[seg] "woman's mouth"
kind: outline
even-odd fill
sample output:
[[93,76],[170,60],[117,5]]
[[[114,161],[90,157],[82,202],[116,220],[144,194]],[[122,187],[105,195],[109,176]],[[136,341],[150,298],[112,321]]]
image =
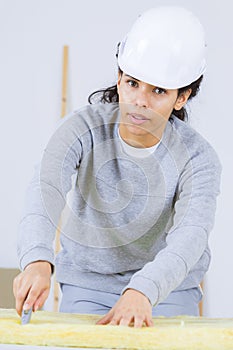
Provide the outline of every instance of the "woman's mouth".
[[146,116],[140,114],[136,114],[128,113],[128,116],[133,123],[139,125],[143,124],[144,123],[149,120],[149,119],[145,117]]

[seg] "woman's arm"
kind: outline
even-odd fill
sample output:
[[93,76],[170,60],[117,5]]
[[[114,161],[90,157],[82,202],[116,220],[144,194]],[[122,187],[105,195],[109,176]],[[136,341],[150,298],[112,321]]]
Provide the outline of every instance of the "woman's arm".
[[66,204],[66,197],[72,186],[72,175],[77,173],[77,169],[81,156],[82,149],[80,141],[72,126],[72,117],[58,129],[52,137],[45,150],[41,162],[36,168],[34,176],[27,189],[23,214],[22,219],[19,225],[18,244],[18,254],[20,263],[21,273],[14,281],[14,293],[16,300],[16,308],[18,313],[21,314],[24,303],[29,304],[23,307],[33,307],[35,310],[42,306],[49,293],[51,273],[51,268],[54,262],[53,242],[61,213]]
[[177,197],[174,208],[173,224],[168,232],[166,241],[167,246],[157,254],[155,258],[152,262],[148,263],[139,271],[133,275],[130,282],[125,289],[130,288],[138,290],[147,296],[153,306],[166,298],[168,294],[179,286],[187,276],[189,272],[199,260],[207,247],[209,234],[213,227],[216,207],[216,199],[219,192],[221,167],[214,151],[210,148],[190,159],[186,165],[180,177],[177,189]]

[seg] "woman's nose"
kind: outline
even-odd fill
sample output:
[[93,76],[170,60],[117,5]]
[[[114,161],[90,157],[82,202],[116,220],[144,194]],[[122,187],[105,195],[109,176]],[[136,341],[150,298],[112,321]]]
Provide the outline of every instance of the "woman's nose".
[[139,107],[149,108],[149,98],[148,91],[146,89],[142,88],[137,90],[137,94],[135,98],[135,104]]

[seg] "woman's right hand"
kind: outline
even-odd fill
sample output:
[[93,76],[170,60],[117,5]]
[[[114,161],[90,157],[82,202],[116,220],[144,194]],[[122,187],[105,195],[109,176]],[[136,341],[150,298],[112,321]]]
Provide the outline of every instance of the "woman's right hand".
[[24,271],[19,274],[14,280],[13,285],[13,292],[15,297],[16,303],[16,310],[20,317],[23,309],[27,310],[31,308],[35,311],[42,307],[48,296],[50,290],[52,269],[50,263],[46,261],[37,261],[27,265]]

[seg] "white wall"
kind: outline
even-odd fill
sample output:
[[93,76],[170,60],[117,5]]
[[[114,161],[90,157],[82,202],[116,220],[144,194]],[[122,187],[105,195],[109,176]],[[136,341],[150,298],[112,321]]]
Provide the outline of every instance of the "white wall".
[[208,45],[208,68],[200,96],[192,106],[191,119],[192,125],[209,140],[219,155],[223,166],[222,191],[218,201],[215,227],[211,234],[210,242],[213,255],[211,267],[205,280],[205,290],[204,311],[207,316],[233,317],[233,281],[232,277],[233,259],[232,249],[233,243],[233,219],[232,208],[233,188],[232,183],[233,175],[231,150],[233,149],[232,95],[231,86],[233,74],[232,64],[233,60],[232,37],[232,0],[226,0],[182,0],[173,1],[165,0],[119,0],[115,1],[103,0],[93,1],[65,0],[0,0],[0,93],[1,105],[0,154],[1,165],[0,200],[1,213],[0,230],[1,234],[0,255],[0,267],[17,267],[16,246],[17,229],[26,186],[33,173],[33,166],[39,159],[44,146],[48,140],[60,116],[61,92],[62,46],[66,44],[70,46],[69,69],[69,111],[86,104],[88,94],[98,88],[113,83],[116,77],[115,51],[117,42],[122,38],[138,15],[148,8],[161,4],[175,4],[185,6],[198,15],[206,30]]

